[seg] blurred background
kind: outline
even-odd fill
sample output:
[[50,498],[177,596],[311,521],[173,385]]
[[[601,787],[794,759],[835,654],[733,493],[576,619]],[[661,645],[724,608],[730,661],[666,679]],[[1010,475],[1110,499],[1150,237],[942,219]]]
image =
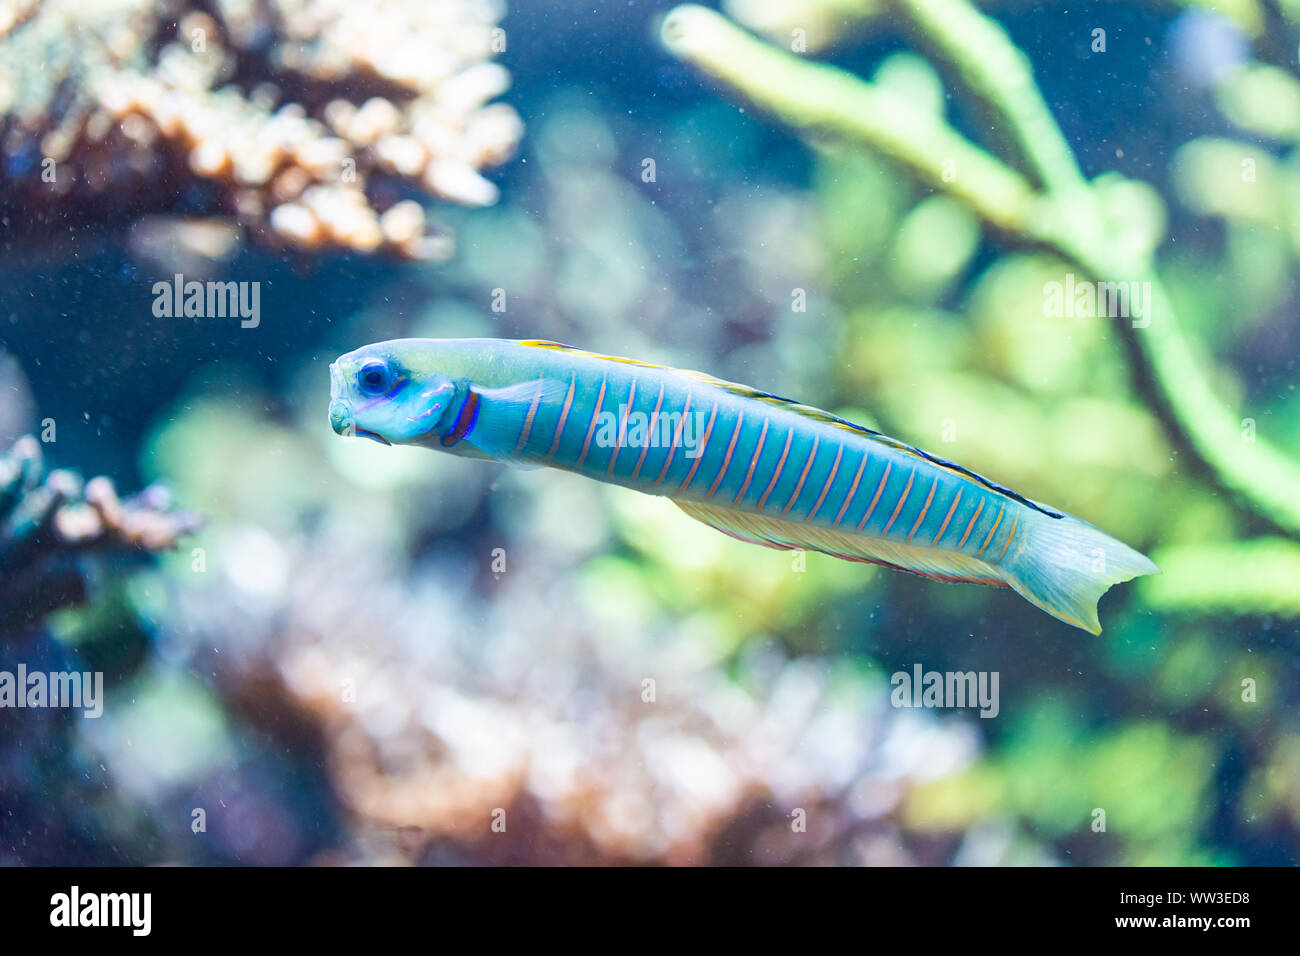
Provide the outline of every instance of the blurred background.
[[[1114,319],[1046,314],[1045,286],[1079,270],[1043,243],[987,226],[974,209],[878,150],[800,135],[660,42],[667,4],[440,0],[0,0],[0,669],[102,670],[105,713],[0,709],[0,862],[12,864],[1295,864],[1300,843],[1300,549],[1294,529],[1242,501],[1179,442]],[[665,501],[576,478],[337,438],[327,426],[328,361],[363,344],[401,335],[536,338],[708,372],[837,411],[1080,516],[1154,557],[1166,573],[1116,588],[1102,601],[1100,638],[1056,622],[1007,591],[940,584],[812,553],[801,570],[787,554],[745,545],[692,522]],[[1300,36],[1289,0],[1039,5],[993,0],[983,6],[1019,47],[1086,178],[1122,186],[1204,376],[1242,422],[1241,446],[1263,440],[1300,462],[1297,261],[1300,256]],[[836,64],[997,152],[996,123],[892,4],[862,0],[733,0],[720,13],[797,57]],[[1000,714],[892,707],[889,675],[914,667],[1000,674]],[[261,317],[158,316],[153,285],[184,278],[257,283]]]

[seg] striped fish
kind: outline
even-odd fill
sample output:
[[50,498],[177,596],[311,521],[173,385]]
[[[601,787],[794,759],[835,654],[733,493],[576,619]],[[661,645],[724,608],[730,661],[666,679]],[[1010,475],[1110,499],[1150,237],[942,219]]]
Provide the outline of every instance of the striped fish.
[[330,366],[332,397],[329,413],[332,429],[389,444],[417,444],[462,456],[559,468],[673,500],[687,514],[733,537],[774,548],[814,550],[849,560],[870,562],[944,581],[1011,587],[1042,610],[1076,627],[1100,634],[1096,603],[1112,584],[1159,571],[1149,559],[1077,518],[1037,503],[956,464],[812,407],[709,375],[594,353],[547,341],[405,339],[373,344],[346,354]]

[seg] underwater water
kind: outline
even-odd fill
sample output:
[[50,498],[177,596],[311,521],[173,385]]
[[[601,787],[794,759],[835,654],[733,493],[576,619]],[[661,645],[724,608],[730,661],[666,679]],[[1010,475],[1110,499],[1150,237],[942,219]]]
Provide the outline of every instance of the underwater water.
[[[0,863],[19,864],[1295,865],[1300,847],[1300,285],[1300,19],[1288,5],[1100,2],[1049,8],[1011,2],[728,0],[707,10],[670,4],[387,0],[370,4],[0,0]],[[780,551],[719,533],[660,497],[606,482],[616,465],[575,474],[371,441],[331,428],[331,363],[357,348],[397,338],[542,340],[716,377],[822,409],[1084,521],[1154,561],[1161,573],[1121,580],[1101,598],[1099,636],[1056,619],[1009,588],[947,583],[829,554],[825,536]],[[1020,514],[1032,509],[957,472],[894,449],[918,477],[882,479],[883,505],[918,542],[954,535],[967,513],[931,474]],[[812,454],[790,502],[848,514],[858,457]],[[724,418],[698,481],[749,464],[756,486],[717,479],[740,502],[774,473],[744,426]],[[992,525],[992,504],[966,528],[1013,557],[1016,525]],[[585,427],[605,366],[571,366]],[[1070,572],[1113,579],[1115,554],[1082,549]],[[549,425],[565,400],[563,387],[533,412],[517,394],[515,412]],[[354,369],[347,413],[366,431]],[[786,409],[749,394],[748,415]]]

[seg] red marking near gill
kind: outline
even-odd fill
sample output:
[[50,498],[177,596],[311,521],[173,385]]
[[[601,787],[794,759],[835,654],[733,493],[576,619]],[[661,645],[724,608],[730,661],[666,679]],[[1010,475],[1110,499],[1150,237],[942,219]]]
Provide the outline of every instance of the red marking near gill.
[[449,447],[464,438],[472,428],[476,421],[480,402],[479,395],[470,388],[465,401],[462,405],[451,433],[442,437],[440,441],[444,447]]

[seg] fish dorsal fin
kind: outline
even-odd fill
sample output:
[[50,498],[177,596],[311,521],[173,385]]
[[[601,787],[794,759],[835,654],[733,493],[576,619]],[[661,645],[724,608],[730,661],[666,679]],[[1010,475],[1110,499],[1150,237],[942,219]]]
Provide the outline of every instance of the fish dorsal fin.
[[728,508],[685,501],[674,501],[689,516],[737,539],[781,550],[802,549],[821,552],[844,559],[878,564],[943,581],[1006,586],[996,569],[983,561],[963,554],[881,539]]

